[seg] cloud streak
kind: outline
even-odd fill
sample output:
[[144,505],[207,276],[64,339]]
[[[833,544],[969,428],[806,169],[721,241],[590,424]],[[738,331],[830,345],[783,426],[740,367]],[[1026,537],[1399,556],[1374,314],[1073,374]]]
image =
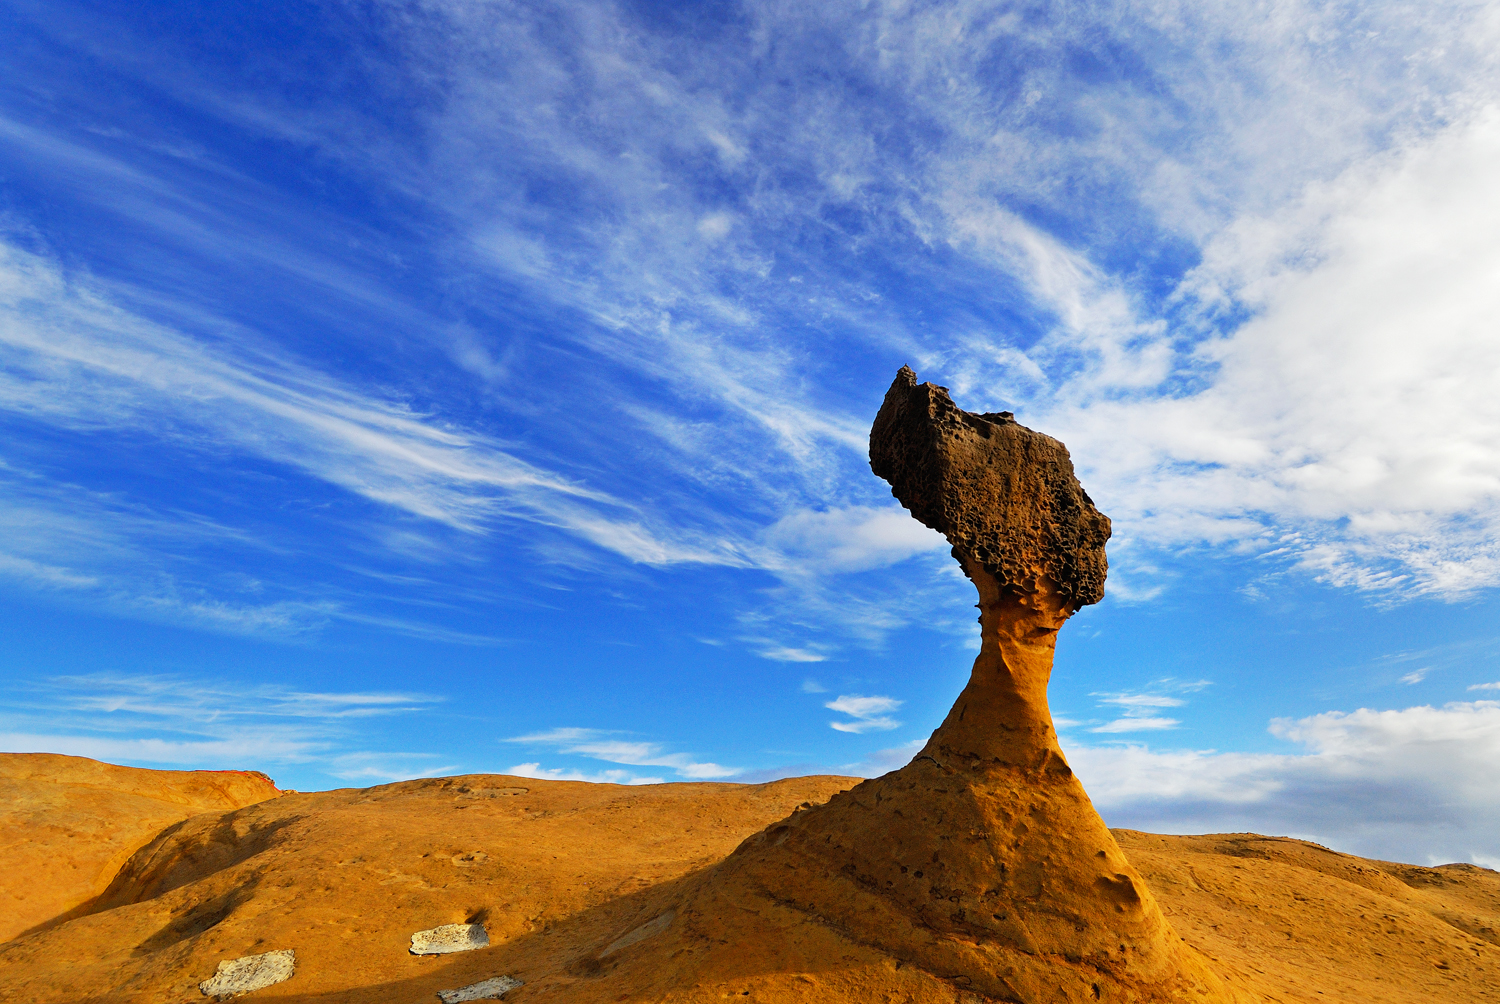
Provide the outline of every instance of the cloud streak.
[[452,770],[455,764],[433,763],[437,755],[418,753],[386,753],[356,748],[375,719],[424,714],[444,701],[432,694],[373,691],[330,692],[306,691],[274,685],[232,685],[165,675],[96,673],[76,676],[58,676],[11,685],[0,700],[0,749],[9,752],[54,752],[128,764],[211,769],[313,765],[338,778],[391,780]]
[[838,720],[828,723],[832,729],[842,732],[859,734],[869,731],[883,731],[898,728],[902,723],[889,716],[905,702],[886,696],[841,695],[834,700],[824,704],[826,708],[847,716],[852,720]]
[[[740,768],[695,761],[689,754],[665,752],[663,747],[657,743],[612,738],[612,733],[600,730],[579,728],[557,728],[550,731],[508,738],[505,742],[551,749],[558,753],[635,766],[667,767],[675,771],[680,778],[692,780],[706,780],[730,777],[740,772]],[[576,780],[592,780],[594,776],[586,777],[573,771],[559,774],[554,771],[531,775]],[[628,772],[613,771],[597,776],[614,783],[628,783],[617,779],[635,777]],[[629,783],[658,783],[659,779],[629,781]],[[540,772],[539,764],[520,765]]]

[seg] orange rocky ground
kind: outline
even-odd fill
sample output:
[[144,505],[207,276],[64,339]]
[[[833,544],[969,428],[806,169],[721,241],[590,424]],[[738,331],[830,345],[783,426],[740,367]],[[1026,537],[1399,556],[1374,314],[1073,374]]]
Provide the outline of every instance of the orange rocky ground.
[[[931,972],[719,878],[719,864],[746,836],[856,784],[852,778],[810,776],[762,785],[686,784],[628,787],[472,775],[275,798],[236,809],[214,809],[173,824],[127,860],[99,897],[67,919],[0,945],[0,1000],[23,1002],[171,1002],[203,1000],[196,987],[223,959],[288,947],[297,951],[296,976],[248,999],[287,1002],[434,1002],[436,992],[506,973],[526,981],[504,999],[519,1002],[689,1001],[972,1002],[987,1000],[956,973]],[[1114,830],[1114,837],[1179,933],[1242,999],[1255,1001],[1500,1002],[1500,874],[1464,864],[1427,868],[1363,860],[1299,841],[1242,834],[1183,838]],[[60,777],[49,782],[37,757],[0,756],[7,814],[2,873],[11,896],[26,899],[99,865],[102,839],[137,827],[140,792],[184,792],[184,784],[223,776],[129,770],[56,756]],[[492,947],[459,955],[415,958],[406,951],[411,932],[461,920],[485,923]],[[77,790],[80,765],[94,771],[96,798],[87,810]],[[610,946],[645,925],[648,935],[610,952]]]
[[235,809],[282,794],[263,773],[237,771],[159,771],[116,766],[84,758],[49,754],[10,754],[0,756],[0,941],[7,940],[102,893],[125,860],[167,826],[202,812]]

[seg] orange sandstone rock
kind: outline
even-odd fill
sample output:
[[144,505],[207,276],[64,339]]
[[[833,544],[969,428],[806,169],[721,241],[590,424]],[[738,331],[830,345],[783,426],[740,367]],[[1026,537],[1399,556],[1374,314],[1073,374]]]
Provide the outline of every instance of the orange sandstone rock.
[[928,971],[956,978],[986,995],[1024,1002],[1085,1001],[1230,1000],[1230,994],[1199,956],[1187,949],[1089,801],[1059,748],[1046,697],[1057,633],[1072,612],[1103,597],[1109,523],[1079,486],[1062,443],[1017,424],[1009,414],[975,415],[957,409],[944,388],[917,382],[910,368],[901,369],[871,430],[871,467],[892,483],[893,494],[921,520],[944,534],[979,593],[983,643],[970,680],[942,725],[911,764],[770,827],[743,844],[715,878],[722,883],[747,882],[761,893]]
[[235,809],[281,795],[271,779],[256,771],[163,771],[117,766],[81,757],[42,753],[0,755],[0,933],[0,942],[56,917],[103,893],[124,861],[165,827],[203,812]]
[[[731,1000],[770,1004],[982,1004],[1005,995],[982,993],[962,971],[925,969],[853,937],[825,919],[773,898],[720,864],[747,836],[858,783],[855,778],[811,777],[754,785],[694,783],[626,787],[496,776],[469,776],[282,797],[174,825],[134,854],[105,895],[71,918],[0,945],[0,1001],[39,1004],[156,1004],[205,1000],[198,987],[224,961],[286,948],[296,950],[295,975],[244,1000],[282,1004],[437,1004],[439,992],[508,976],[526,984],[505,995],[506,1004],[706,1004]],[[1500,874],[1466,864],[1427,868],[1353,858],[1300,841],[1243,834],[1185,837],[1114,831],[1177,930],[1250,1000],[1288,1004],[1469,1004],[1500,1000]],[[415,956],[409,950],[412,931],[465,920],[486,925],[490,947],[451,955]]]

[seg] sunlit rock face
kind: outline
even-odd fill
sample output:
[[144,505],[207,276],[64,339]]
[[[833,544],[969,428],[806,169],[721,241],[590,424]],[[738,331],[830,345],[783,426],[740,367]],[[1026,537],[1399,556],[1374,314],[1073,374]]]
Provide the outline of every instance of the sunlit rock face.
[[1046,697],[1058,631],[1076,609],[1102,599],[1110,523],[1081,489],[1063,443],[1019,425],[1009,413],[978,415],[959,410],[943,387],[922,383],[904,366],[888,393],[871,431],[871,466],[915,517],[944,534],[978,592],[982,643],[968,683],[940,728],[910,764],[775,825],[744,843],[725,871],[751,881],[767,894],[890,954],[994,997],[1030,1002],[1235,999],[1198,957],[1184,946],[1090,802],[1059,748]]

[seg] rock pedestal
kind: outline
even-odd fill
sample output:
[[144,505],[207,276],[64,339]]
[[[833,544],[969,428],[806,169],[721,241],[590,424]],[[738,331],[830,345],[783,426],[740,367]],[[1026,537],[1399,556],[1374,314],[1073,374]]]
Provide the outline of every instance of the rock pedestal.
[[1184,945],[1094,809],[1060,750],[1045,696],[1058,632],[1072,612],[1103,597],[1109,523],[1079,486],[1062,443],[1017,424],[1009,413],[977,415],[958,410],[943,387],[918,383],[910,368],[901,369],[871,430],[871,465],[914,516],[948,536],[955,557],[978,589],[982,645],[969,682],[938,731],[909,765],[788,818],[746,841],[723,866],[737,880],[854,938],[992,998],[1038,1004],[1067,1001],[1227,1001],[1233,998],[1202,960]]

